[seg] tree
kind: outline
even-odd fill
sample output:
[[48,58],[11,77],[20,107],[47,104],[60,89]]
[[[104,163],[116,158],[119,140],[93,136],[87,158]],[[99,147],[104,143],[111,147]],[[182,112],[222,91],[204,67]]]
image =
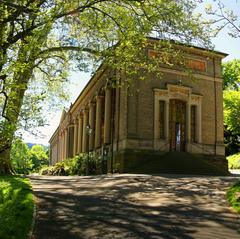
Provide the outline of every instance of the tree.
[[[104,60],[105,64],[109,65],[113,68],[119,66],[126,71],[134,66],[146,66],[147,58],[140,50],[146,46],[146,37],[155,34],[166,42],[160,46],[162,52],[173,52],[169,39],[179,40],[184,43],[197,43],[202,45],[208,43],[207,29],[201,25],[201,20],[198,16],[194,16],[193,11],[195,6],[194,1],[186,0],[179,1],[169,0],[72,0],[67,1],[53,0],[14,0],[10,2],[5,0],[0,0],[0,54],[0,100],[1,106],[0,131],[0,173],[11,173],[10,151],[14,136],[22,121],[26,122],[34,116],[39,116],[39,107],[28,107],[36,105],[41,105],[41,101],[47,98],[56,99],[55,95],[65,97],[61,89],[67,81],[67,74],[71,61],[77,61],[79,69],[86,69],[86,63],[92,61],[98,64]],[[32,98],[31,89],[34,84],[38,86],[34,96]],[[44,122],[36,118],[36,124]],[[128,78],[137,71],[133,70]],[[154,70],[153,65],[147,69]],[[167,61],[163,56],[162,61]]]
[[224,82],[223,86],[224,90],[234,90],[238,91],[240,88],[240,60],[238,59],[236,59],[225,63],[223,63],[222,68],[222,73]]
[[240,60],[236,60],[228,61],[230,62],[223,63],[222,72],[223,77],[224,95],[224,118],[225,130],[224,134],[226,149],[226,155],[230,155],[238,152],[240,147],[240,110],[239,112],[240,106],[240,90],[239,92],[240,86]]
[[[240,37],[240,17],[233,9],[229,9],[224,5],[223,1],[217,0],[213,1],[217,3],[217,7],[213,7],[212,4],[207,4],[205,9],[208,15],[213,16],[213,20],[212,18],[209,23],[215,26],[215,34],[218,34],[222,29],[227,28],[228,28],[228,33],[231,37],[238,38]],[[236,3],[239,4],[239,0],[236,0]]]
[[29,148],[27,144],[23,142],[20,138],[15,138],[12,145],[10,157],[11,157],[11,162],[14,172],[21,174],[28,174],[31,172],[37,172],[44,166],[48,166],[49,164],[49,159],[47,154],[43,146],[39,145],[33,145],[31,149]]
[[16,173],[23,174],[28,174],[32,169],[33,165],[32,161],[29,156],[29,149],[27,145],[19,138],[16,138],[13,143],[13,145],[11,149],[11,161],[13,168]]
[[232,91],[224,91],[224,121],[227,126],[227,129],[232,131],[232,132],[240,134],[240,110],[239,112],[240,106],[240,92],[231,90]]
[[31,160],[33,165],[32,170],[32,171],[37,172],[44,166],[48,166],[49,164],[49,159],[47,154],[43,147],[44,146],[39,145],[35,145],[30,149],[29,153],[29,157]]

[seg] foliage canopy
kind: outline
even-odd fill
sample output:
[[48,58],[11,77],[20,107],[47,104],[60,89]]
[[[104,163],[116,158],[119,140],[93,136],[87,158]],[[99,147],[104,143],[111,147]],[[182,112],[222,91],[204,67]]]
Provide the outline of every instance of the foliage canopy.
[[27,174],[31,172],[37,172],[44,166],[48,166],[49,162],[48,156],[42,145],[35,145],[30,148],[29,149],[28,145],[18,138],[16,138],[13,143],[11,150],[11,161],[14,171],[19,174]]
[[[0,11],[4,14],[0,14],[0,102],[1,106],[0,131],[0,172],[10,172],[10,150],[15,133],[19,127],[24,126],[27,130],[29,126],[43,125],[45,121],[41,117],[43,108],[42,101],[47,99],[52,108],[54,103],[58,105],[67,96],[63,89],[67,89],[68,74],[73,62],[77,62],[77,68],[81,70],[87,70],[90,63],[97,66],[102,60],[113,68],[118,67],[129,73],[129,77],[137,71],[128,72],[135,67],[147,65],[149,70],[154,70],[154,66],[147,64],[147,59],[141,50],[146,46],[147,36],[156,36],[169,43],[169,39],[179,40],[184,43],[194,43],[200,45],[209,45],[208,33],[210,28],[202,24],[201,17],[194,15],[195,1],[189,0],[176,1],[172,0],[118,0],[114,1],[108,0],[71,0],[67,1],[53,0],[41,0],[37,1],[27,0],[14,0],[10,1],[0,1]],[[168,52],[171,44],[160,46],[162,52]]]

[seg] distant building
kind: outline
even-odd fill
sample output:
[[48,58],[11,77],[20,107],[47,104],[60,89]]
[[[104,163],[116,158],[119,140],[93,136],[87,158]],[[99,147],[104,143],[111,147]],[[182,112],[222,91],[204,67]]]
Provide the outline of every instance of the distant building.
[[[227,55],[217,51],[210,52],[201,48],[178,45],[184,52],[184,57],[188,67],[193,71],[194,80],[183,69],[166,67],[164,64],[159,70],[162,74],[160,81],[153,73],[148,75],[146,80],[134,80],[130,95],[125,87],[115,89],[108,86],[109,70],[103,64],[93,77],[67,112],[63,112],[59,126],[50,140],[51,165],[82,152],[94,151],[101,154],[105,151],[109,155],[108,170],[112,168],[121,172],[130,172],[139,165],[147,154],[157,156],[170,151],[187,152],[193,155],[201,155],[211,163],[226,169],[225,150],[223,140],[223,100],[221,70],[221,60]],[[150,47],[147,51],[148,57],[156,57],[158,53]],[[125,76],[119,71],[115,71],[123,82]],[[133,160],[133,154],[137,155]]]

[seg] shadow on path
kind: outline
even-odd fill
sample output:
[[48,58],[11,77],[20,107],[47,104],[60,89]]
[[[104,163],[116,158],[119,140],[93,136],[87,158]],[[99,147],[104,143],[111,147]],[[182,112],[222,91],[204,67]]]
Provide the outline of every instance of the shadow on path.
[[34,192],[37,198],[37,219],[35,227],[34,238],[38,239],[73,238],[99,238],[103,239],[116,238],[162,238],[166,239],[183,238],[213,238],[224,239],[228,238],[235,239],[240,238],[240,233],[239,220],[238,216],[229,209],[225,197],[225,189],[236,180],[236,178],[226,177],[185,177],[173,175],[154,176],[148,175],[115,175],[113,176],[75,177],[31,177]]

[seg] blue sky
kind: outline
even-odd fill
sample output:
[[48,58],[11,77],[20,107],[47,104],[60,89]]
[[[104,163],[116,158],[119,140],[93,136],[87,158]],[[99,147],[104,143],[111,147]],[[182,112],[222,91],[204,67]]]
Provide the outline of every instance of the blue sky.
[[[223,30],[213,41],[216,50],[229,54],[230,55],[223,60],[228,61],[234,59],[240,59],[240,39],[234,39],[230,37],[227,33],[227,29]],[[35,137],[27,133],[24,133],[23,136],[25,142],[39,143],[42,144],[47,145],[49,140],[51,136],[54,132],[58,125],[61,115],[61,111],[49,113],[47,117],[49,121],[49,125],[38,129],[41,133],[43,137]],[[74,102],[77,97],[89,80],[91,75],[86,73],[80,73],[72,72],[70,77],[71,83],[70,87],[71,97],[71,102]],[[239,1],[235,0],[223,0],[222,2],[228,7],[234,11],[240,17],[240,5]],[[214,1],[208,0],[202,2],[204,3],[199,8],[201,12],[205,4],[210,3],[214,4]]]
[[[224,30],[219,33],[217,37],[213,39],[213,42],[215,46],[215,50],[217,50],[229,54],[229,56],[224,59],[224,61],[228,61],[234,59],[239,59],[240,57],[240,39],[235,39],[229,36],[228,33],[229,28],[225,28]],[[229,9],[233,10],[234,14],[238,16],[240,16],[240,1],[238,0],[221,0],[222,3]],[[204,10],[204,9],[207,4],[211,4],[213,7],[213,9],[217,9],[216,1],[212,0],[204,0],[202,1],[203,3],[196,9],[203,14]],[[203,17],[206,17],[205,13]]]

